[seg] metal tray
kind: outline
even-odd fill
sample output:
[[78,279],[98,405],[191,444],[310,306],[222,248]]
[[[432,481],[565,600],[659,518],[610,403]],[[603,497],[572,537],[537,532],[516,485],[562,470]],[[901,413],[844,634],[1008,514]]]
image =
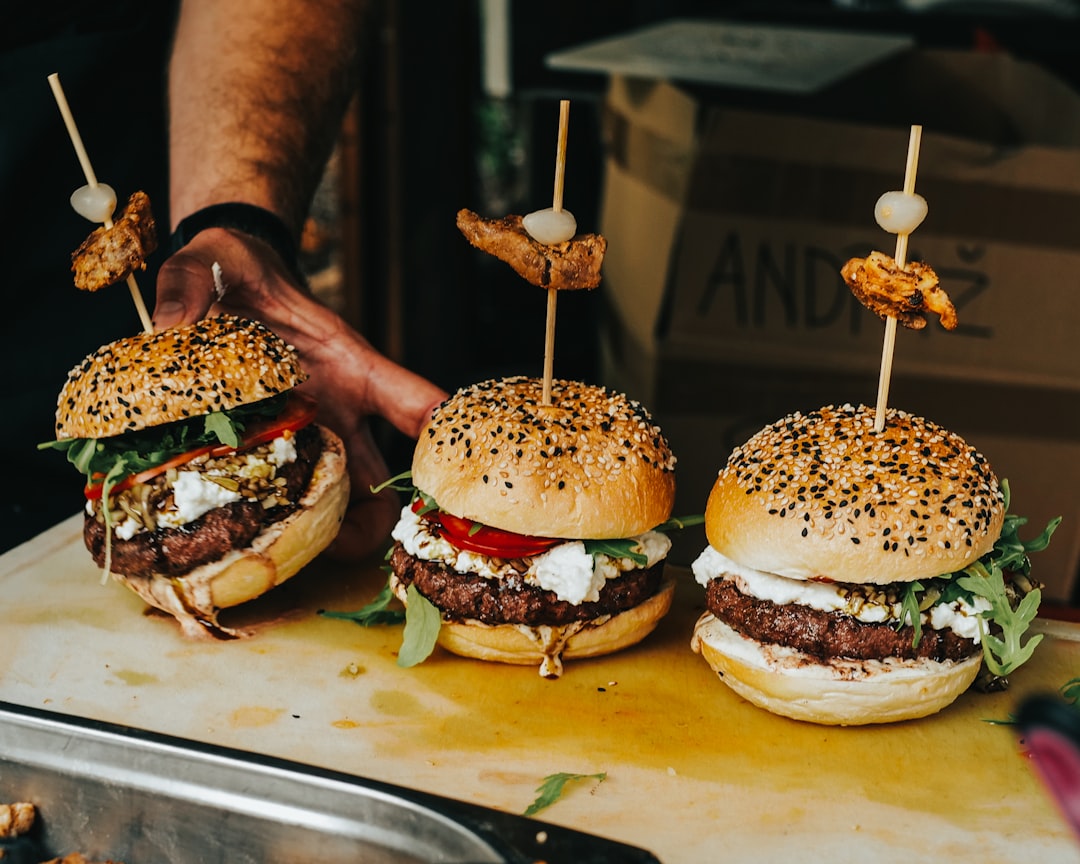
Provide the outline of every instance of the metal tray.
[[0,802],[29,801],[38,806],[39,818],[34,837],[50,856],[78,851],[94,859],[110,858],[130,864],[303,864],[347,862],[454,862],[523,864],[569,862],[660,863],[650,852],[598,837],[472,804],[289,761],[0,702]]

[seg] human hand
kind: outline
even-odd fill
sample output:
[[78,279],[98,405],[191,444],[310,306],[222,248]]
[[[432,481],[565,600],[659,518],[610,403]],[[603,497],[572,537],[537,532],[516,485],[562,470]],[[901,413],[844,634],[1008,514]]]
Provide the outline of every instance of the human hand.
[[[300,287],[275,251],[264,242],[232,229],[210,228],[203,231],[161,265],[157,282],[157,302],[153,318],[156,329],[197,321],[209,313],[224,312],[260,320],[296,347],[310,379],[301,387],[320,401],[319,421],[339,434],[346,444],[351,490],[350,505],[338,538],[328,552],[337,557],[358,558],[368,554],[386,539],[399,514],[400,502],[392,489],[375,495],[369,490],[389,477],[390,472],[373,439],[368,419],[372,414],[383,417],[404,434],[416,438],[435,406],[448,396],[443,390],[381,354],[334,312]],[[221,269],[222,294],[215,285],[212,267],[216,262]]]

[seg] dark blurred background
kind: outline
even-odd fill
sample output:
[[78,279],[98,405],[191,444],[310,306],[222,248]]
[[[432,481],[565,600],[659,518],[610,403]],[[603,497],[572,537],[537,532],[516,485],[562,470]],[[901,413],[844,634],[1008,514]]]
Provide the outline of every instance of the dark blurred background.
[[[542,4],[464,0],[446,3],[376,0],[361,95],[347,122],[333,168],[330,214],[322,228],[337,246],[337,266],[326,287],[346,315],[380,349],[449,390],[489,376],[542,373],[545,314],[545,293],[519,279],[507,265],[470,247],[454,226],[456,211],[464,206],[491,217],[551,206],[559,99],[571,99],[564,205],[576,215],[580,231],[596,231],[603,173],[599,110],[607,83],[605,75],[569,73],[548,68],[544,58],[554,51],[678,16],[792,24],[911,35],[919,46],[1005,51],[1041,64],[1075,86],[1080,5],[1069,2],[827,2],[823,0],[735,2],[647,2],[550,0]],[[603,291],[561,294],[556,327],[555,376],[593,380],[597,374],[596,325],[603,301]],[[379,430],[395,468],[406,467],[413,447],[390,429]],[[752,106],[768,98],[760,93],[730,93],[730,100]]]

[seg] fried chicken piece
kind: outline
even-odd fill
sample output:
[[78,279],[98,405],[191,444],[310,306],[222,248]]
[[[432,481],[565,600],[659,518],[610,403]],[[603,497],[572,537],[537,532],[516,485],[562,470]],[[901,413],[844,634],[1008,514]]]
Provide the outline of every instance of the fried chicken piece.
[[131,195],[119,219],[109,228],[102,226],[94,230],[72,255],[72,268],[75,284],[80,290],[93,291],[124,280],[136,270],[145,269],[146,258],[157,248],[156,228],[148,197],[144,192],[138,191]]
[[36,815],[34,805],[30,803],[18,802],[10,804],[0,804],[0,838],[13,838],[28,833],[32,828]]
[[592,289],[600,284],[600,269],[606,249],[606,239],[600,234],[579,234],[567,241],[551,245],[541,244],[529,235],[523,226],[521,216],[511,215],[498,219],[485,219],[470,210],[463,209],[458,212],[456,222],[458,228],[473,246],[498,258],[508,264],[525,280],[541,288],[570,289]]
[[940,288],[937,275],[929,265],[919,262],[910,262],[901,270],[893,258],[874,250],[867,258],[852,258],[841,268],[841,275],[858,300],[881,318],[894,317],[904,326],[911,329],[925,328],[927,311],[938,315],[942,326],[947,330],[956,329],[958,322],[956,310],[946,292]]
[[[34,804],[23,802],[8,804],[0,804],[0,839],[11,839],[25,835],[31,831],[36,817],[36,809]],[[111,859],[101,862],[95,862],[80,853],[76,852],[64,856],[50,859],[41,864],[122,864]],[[0,848],[0,859],[4,859],[4,851]],[[25,855],[16,855],[22,861]],[[25,854],[26,850],[20,850]]]

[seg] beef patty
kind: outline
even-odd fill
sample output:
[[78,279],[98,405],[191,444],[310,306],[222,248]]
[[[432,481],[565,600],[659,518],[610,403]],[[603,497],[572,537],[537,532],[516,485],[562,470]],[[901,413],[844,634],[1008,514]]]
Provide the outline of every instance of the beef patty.
[[887,623],[865,623],[843,612],[827,612],[796,604],[780,605],[743,594],[731,580],[711,579],[706,588],[706,606],[714,616],[738,632],[759,642],[783,645],[796,649],[823,661],[836,657],[858,660],[880,660],[885,658],[947,660],[958,661],[968,658],[979,650],[973,640],[959,636],[951,630],[936,630],[923,626],[918,646],[913,647],[914,631],[910,625],[898,629]]
[[489,578],[476,574],[462,574],[438,562],[425,561],[409,554],[398,542],[392,550],[390,565],[399,580],[406,586],[414,584],[419,592],[449,617],[456,619],[475,619],[488,624],[563,625],[576,621],[587,621],[605,615],[613,615],[639,605],[657,592],[662,579],[663,561],[645,570],[634,570],[605,582],[597,601],[587,601],[577,605],[558,599],[555,593],[529,584],[518,574],[503,578]]
[[[155,573],[171,576],[181,576],[208,562],[218,560],[231,550],[248,546],[264,527],[286,517],[296,509],[296,503],[307,489],[322,449],[322,438],[317,426],[313,424],[298,431],[295,437],[297,460],[278,467],[276,476],[284,478],[284,485],[276,487],[275,496],[288,501],[266,509],[260,501],[241,500],[213,509],[186,525],[139,532],[126,540],[112,536],[110,571],[129,576],[146,576]],[[104,566],[106,531],[102,519],[88,514],[84,522],[84,540],[98,567]]]

